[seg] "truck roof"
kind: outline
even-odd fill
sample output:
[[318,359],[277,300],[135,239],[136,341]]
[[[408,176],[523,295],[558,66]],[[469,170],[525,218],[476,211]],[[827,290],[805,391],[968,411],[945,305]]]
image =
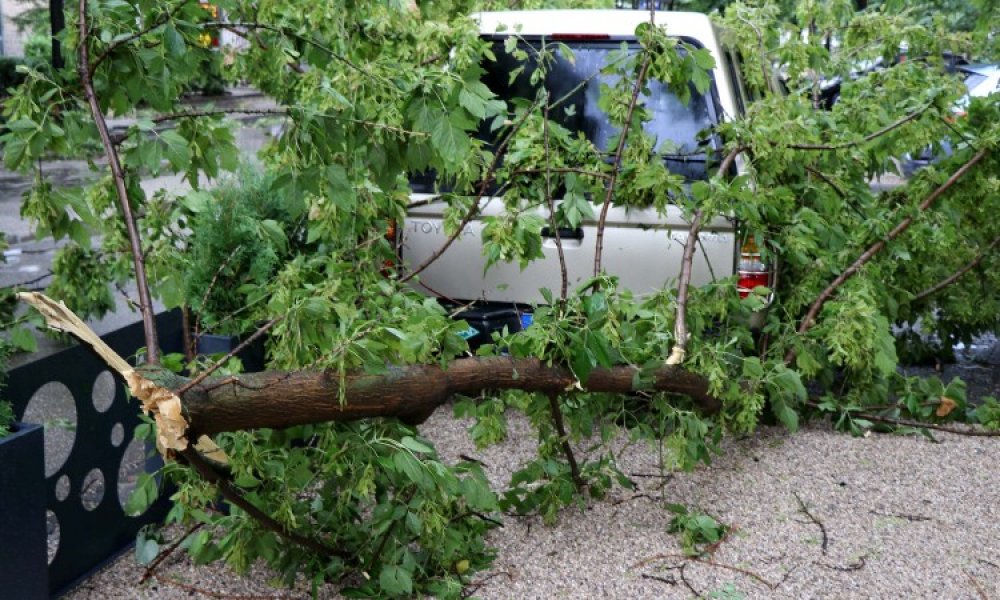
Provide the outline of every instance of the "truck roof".
[[[480,24],[480,33],[486,35],[497,33],[499,28],[513,33],[519,25],[521,35],[587,34],[605,34],[617,38],[634,36],[635,29],[640,23],[649,22],[651,12],[639,10],[571,10],[535,10],[484,12],[476,13],[471,16]],[[665,26],[668,35],[693,37],[704,43],[716,37],[710,18],[702,13],[662,11],[656,11],[654,17],[656,26]]]

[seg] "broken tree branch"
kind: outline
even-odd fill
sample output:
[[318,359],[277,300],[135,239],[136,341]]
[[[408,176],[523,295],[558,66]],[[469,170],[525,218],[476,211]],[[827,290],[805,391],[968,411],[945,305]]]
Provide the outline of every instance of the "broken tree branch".
[[917,118],[929,109],[934,103],[928,103],[922,107],[908,114],[894,122],[878,130],[867,135],[860,140],[843,142],[836,144],[792,144],[787,147],[800,150],[807,150],[830,151],[850,148],[865,143],[872,141],[892,131]]
[[[690,225],[682,256],[681,271],[678,283],[678,293],[675,326],[675,341],[670,355],[666,361],[666,365],[676,365],[682,363],[685,357],[688,338],[687,322],[686,318],[688,297],[693,268],[693,258],[704,214],[702,210],[698,208]],[[721,177],[729,170],[738,155],[746,149],[742,146],[737,146],[728,153],[720,164],[718,173]]]
[[528,108],[513,126],[508,134],[498,148],[484,178],[480,184],[477,196],[474,200],[467,213],[454,232],[441,247],[437,250],[420,265],[401,278],[399,283],[405,283],[423,271],[441,257],[444,253],[454,242],[465,228],[479,213],[482,208],[481,202],[494,178],[495,173],[500,164],[500,160],[505,153],[507,147],[517,132],[538,105],[538,99],[534,104]]
[[596,238],[596,246],[594,262],[594,277],[599,276],[601,269],[604,231],[611,202],[615,189],[625,147],[634,111],[652,58],[648,54],[641,65],[633,90],[628,109],[618,143],[604,201],[597,225]]
[[[508,357],[473,357],[455,360],[445,368],[438,365],[414,365],[389,368],[383,373],[341,375],[333,371],[266,372],[240,375],[238,379],[243,385],[217,386],[211,377],[183,394],[183,407],[190,426],[189,436],[267,427],[276,428],[329,421],[348,421],[372,417],[396,417],[412,423],[420,423],[454,394],[475,395],[485,390],[519,389],[547,394],[562,393],[579,382],[568,367],[547,364],[537,359],[515,359]],[[649,388],[689,396],[706,413],[718,412],[721,403],[709,393],[707,379],[677,367],[663,366],[653,373]],[[581,386],[583,391],[617,393],[636,392],[633,382],[636,368],[624,366],[595,369]]]
[[[843,284],[855,274],[889,243],[909,228],[915,220],[915,216],[907,216],[882,239],[872,245],[851,265],[846,269],[819,295],[810,308],[802,321],[798,330],[799,335],[806,333],[815,323],[815,319],[824,305]],[[978,152],[964,164],[946,181],[923,200],[917,208],[917,213],[923,213],[961,178],[987,155],[987,150],[983,149]],[[796,355],[795,350],[789,350],[785,358],[786,364],[791,363]]]

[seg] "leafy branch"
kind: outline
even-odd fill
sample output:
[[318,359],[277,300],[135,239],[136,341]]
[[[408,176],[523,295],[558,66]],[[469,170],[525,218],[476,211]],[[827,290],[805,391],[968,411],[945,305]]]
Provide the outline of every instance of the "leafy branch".
[[925,289],[914,296],[913,301],[917,302],[926,298],[946,288],[954,283],[970,271],[978,266],[1000,243],[1000,235],[984,248],[968,263],[951,275],[939,282]]
[[[854,275],[889,243],[909,228],[915,220],[915,216],[908,216],[901,221],[882,239],[872,245],[852,264],[846,269],[820,293],[807,312],[798,329],[799,336],[805,333],[815,324],[815,319],[824,305],[843,284]],[[984,148],[974,155],[950,176],[947,180],[924,199],[917,207],[918,214],[925,211],[978,163],[988,155],[988,150]],[[785,359],[786,364],[791,363],[795,357],[795,351],[790,349]]]

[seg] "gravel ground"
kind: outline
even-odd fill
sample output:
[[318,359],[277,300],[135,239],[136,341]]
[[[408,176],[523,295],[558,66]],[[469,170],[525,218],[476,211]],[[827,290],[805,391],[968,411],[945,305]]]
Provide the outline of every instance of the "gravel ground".
[[[692,472],[658,476],[656,452],[642,443],[624,447],[620,465],[640,485],[635,491],[617,490],[606,500],[563,511],[556,527],[546,527],[536,518],[510,518],[490,536],[499,553],[491,570],[475,576],[469,591],[482,598],[916,598],[979,599],[1000,598],[1000,464],[996,461],[1000,438],[935,434],[936,443],[919,436],[875,435],[854,439],[817,422],[794,434],[779,428],[763,428],[750,438],[725,440],[720,458]],[[65,597],[74,600],[89,598],[306,598],[306,591],[270,588],[265,569],[241,578],[218,566],[195,567],[181,555],[168,560],[149,584],[136,585],[143,572],[130,553]],[[444,406],[421,428],[449,461],[464,453],[482,459],[495,486],[503,487],[515,467],[533,455],[534,431],[520,415],[511,415],[508,441],[497,447],[477,452],[465,433],[468,422],[453,418]],[[733,529],[710,557],[700,561],[684,560],[676,538],[666,531],[671,514],[662,507],[665,501],[702,509]],[[339,598],[334,588],[326,588],[320,597]]]

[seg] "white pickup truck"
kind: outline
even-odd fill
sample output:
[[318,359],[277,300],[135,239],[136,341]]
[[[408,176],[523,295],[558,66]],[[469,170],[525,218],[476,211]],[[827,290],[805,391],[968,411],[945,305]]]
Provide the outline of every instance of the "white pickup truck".
[[[607,141],[616,132],[597,105],[600,83],[608,78],[599,73],[611,54],[625,43],[637,50],[636,27],[651,18],[648,11],[610,10],[480,12],[476,16],[483,38],[494,41],[496,61],[486,61],[484,83],[504,101],[535,93],[525,81],[534,65],[527,64],[520,77],[510,78],[511,72],[523,64],[504,51],[504,40],[515,34],[522,45],[553,41],[568,45],[575,55],[572,63],[557,52],[555,64],[550,65],[544,83],[556,99],[569,92],[577,109],[573,115],[551,114],[572,132],[580,131],[600,149],[612,154]],[[456,303],[475,303],[460,315],[479,333],[477,342],[487,340],[490,332],[505,326],[515,329],[530,322],[530,306],[544,301],[539,289],[558,290],[562,280],[555,236],[543,229],[543,258],[535,260],[522,270],[517,263],[498,263],[486,270],[481,241],[483,222],[472,219],[449,248],[413,281],[416,289]],[[650,94],[643,99],[653,118],[645,124],[647,131],[686,155],[675,163],[664,154],[669,169],[691,181],[708,178],[706,144],[699,144],[697,133],[743,111],[746,98],[734,54],[722,47],[717,30],[705,14],[658,11],[654,24],[665,27],[667,34],[709,51],[715,60],[710,91],[702,94],[693,91],[689,103],[682,103],[666,85],[649,81]],[[619,278],[621,286],[640,296],[676,284],[689,225],[678,207],[670,204],[664,215],[651,208],[640,209],[612,206],[607,214],[601,263],[606,272]],[[769,282],[769,274],[752,242],[745,246],[732,219],[718,218],[702,227],[691,283],[696,286],[739,273],[741,293]],[[434,202],[434,187],[413,185],[411,208],[401,230],[401,258],[410,268],[424,263],[438,251],[449,237],[443,221],[444,202]],[[597,221],[585,221],[576,230],[561,230],[560,234],[571,288],[593,275]],[[493,216],[504,210],[502,199],[482,198],[480,216]],[[604,198],[595,198],[596,215]]]

